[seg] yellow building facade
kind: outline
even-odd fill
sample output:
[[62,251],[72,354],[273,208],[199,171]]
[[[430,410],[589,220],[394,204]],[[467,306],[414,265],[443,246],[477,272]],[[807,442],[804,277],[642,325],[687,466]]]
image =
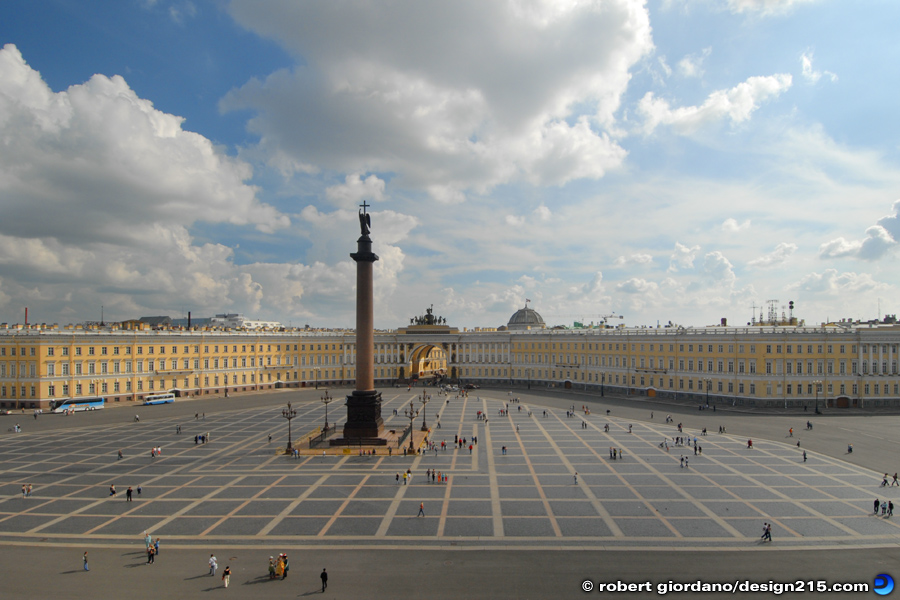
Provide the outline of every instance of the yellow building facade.
[[[801,406],[860,407],[900,406],[900,327],[892,325],[846,325],[818,327],[757,327],[473,330],[461,331],[451,328],[414,328],[375,332],[375,386],[386,387],[417,378],[424,381],[437,375],[464,383],[499,386],[574,388],[601,395],[638,395],[753,407],[797,407]],[[286,387],[349,385],[355,381],[356,348],[353,331],[297,331],[263,332],[165,329],[161,330],[77,329],[16,326],[0,329],[0,408],[48,408],[62,399],[101,396],[112,402],[140,401],[152,393],[173,392],[179,396],[222,395]]]

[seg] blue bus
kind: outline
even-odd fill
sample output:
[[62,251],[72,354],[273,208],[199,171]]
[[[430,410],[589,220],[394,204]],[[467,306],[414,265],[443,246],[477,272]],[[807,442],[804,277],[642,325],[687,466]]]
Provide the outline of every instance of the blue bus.
[[105,399],[101,397],[87,397],[89,398],[71,399],[63,400],[56,404],[52,412],[61,414],[65,413],[83,411],[91,411],[104,408]]
[[152,405],[173,403],[175,398],[174,393],[166,393],[162,394],[158,394],[150,395],[146,396],[143,402],[143,405]]

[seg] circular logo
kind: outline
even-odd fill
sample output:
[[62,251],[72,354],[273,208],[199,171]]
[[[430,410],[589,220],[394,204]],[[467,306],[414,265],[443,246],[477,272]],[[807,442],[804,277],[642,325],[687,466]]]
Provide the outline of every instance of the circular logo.
[[878,574],[874,580],[873,591],[877,594],[883,596],[890,594],[894,588],[894,580],[890,575],[884,574]]
[[582,587],[583,591],[588,592],[592,591],[594,586],[593,582],[589,580],[586,580],[582,582]]

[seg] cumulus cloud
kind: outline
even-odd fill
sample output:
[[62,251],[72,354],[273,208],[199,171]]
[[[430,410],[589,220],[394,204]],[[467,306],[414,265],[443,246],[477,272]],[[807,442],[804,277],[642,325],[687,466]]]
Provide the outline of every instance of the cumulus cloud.
[[667,100],[655,97],[653,92],[648,92],[639,102],[638,111],[644,118],[643,128],[645,133],[652,133],[659,125],[668,125],[681,134],[689,134],[709,124],[725,120],[735,124],[746,122],[762,103],[778,96],[791,87],[792,77],[788,74],[778,74],[770,76],[752,77],[730,89],[713,92],[702,105],[682,107],[673,109]]
[[628,294],[642,294],[655,293],[659,288],[657,283],[640,278],[630,278],[616,286],[617,291]]
[[705,255],[702,270],[703,275],[717,284],[728,287],[732,287],[736,281],[736,277],[731,262],[719,251],[714,251]]
[[736,219],[732,218],[728,218],[722,223],[721,227],[722,231],[729,233],[736,233],[744,230],[749,228],[752,222],[748,219],[742,223],[738,223]]
[[[95,75],[88,82],[54,93],[13,45],[0,49],[0,185],[4,212],[0,224],[0,302],[28,304],[38,320],[41,313],[85,319],[88,308],[103,304],[112,318],[128,318],[162,310],[177,317],[183,307],[200,314],[234,310],[248,313],[303,314],[302,299],[310,284],[320,284],[316,272],[342,273],[341,265],[318,268],[288,263],[252,262],[237,265],[234,249],[223,244],[198,242],[188,229],[201,222],[251,228],[272,235],[292,225],[287,216],[258,200],[256,188],[246,183],[253,173],[248,164],[228,156],[203,136],[182,129],[183,118],[159,111],[131,90],[123,78]],[[394,274],[402,268],[402,259],[388,248],[382,265]],[[393,219],[395,231],[385,227],[385,238],[400,237],[414,225]],[[345,185],[345,196],[351,195],[352,185]]]
[[839,274],[836,269],[827,269],[821,273],[815,272],[805,276],[797,282],[788,286],[788,289],[819,294],[838,295],[846,293],[855,293],[873,290],[886,290],[892,286],[877,281],[868,273],[845,272]]
[[813,55],[811,52],[806,52],[802,54],[800,59],[803,78],[810,83],[816,83],[824,76],[830,79],[830,81],[834,82],[838,79],[837,75],[829,71],[818,71],[814,70],[812,65]]
[[[254,226],[265,233],[290,225],[287,217],[256,199],[256,189],[244,182],[253,174],[247,164],[224,155],[205,137],[182,129],[182,118],[155,110],[149,101],[139,98],[121,77],[94,76],[86,83],[55,94],[26,63],[16,47],[8,44],[0,52],[0,132],[5,142],[0,148],[0,192],[5,200],[0,232],[23,237],[55,237],[61,240],[126,241],[146,237],[144,228],[133,228],[133,223],[192,223],[199,220]],[[44,217],[32,218],[36,211]]]
[[678,63],[678,69],[681,75],[685,77],[700,77],[704,74],[703,67],[703,63],[710,55],[712,51],[712,47],[707,47],[699,53],[685,56]]
[[878,260],[884,256],[898,244],[897,239],[900,234],[900,200],[893,202],[892,208],[893,214],[884,216],[874,225],[865,230],[865,238],[861,240],[850,240],[840,237],[824,243],[819,248],[819,258],[855,258],[870,261]]
[[224,110],[252,110],[250,129],[260,137],[256,150],[268,156],[289,155],[299,164],[346,172],[395,172],[397,184],[425,190],[442,203],[462,202],[472,190],[480,194],[503,182],[522,180],[542,185],[559,185],[578,178],[598,178],[621,164],[626,152],[612,139],[616,113],[631,76],[629,70],[653,48],[647,9],[640,0],[621,0],[562,3],[551,0],[516,0],[504,3],[452,3],[432,5],[426,10],[412,0],[380,5],[359,5],[349,12],[338,3],[298,3],[291,0],[271,1],[262,12],[254,0],[234,0],[228,7],[236,22],[279,43],[298,58],[298,67],[282,70],[233,90],[220,104]]
[[793,243],[782,242],[777,245],[773,251],[756,259],[749,261],[748,265],[755,267],[766,268],[778,265],[783,263],[798,250],[798,246]]
[[354,207],[364,200],[371,200],[380,201],[384,199],[385,182],[374,175],[370,175],[363,180],[360,173],[355,173],[346,176],[344,184],[329,187],[325,190],[327,198],[337,205],[343,208]]
[[695,246],[689,247],[677,242],[676,242],[674,250],[670,257],[669,272],[673,272],[684,269],[689,269],[693,267],[693,263],[697,253],[700,251],[700,246]]

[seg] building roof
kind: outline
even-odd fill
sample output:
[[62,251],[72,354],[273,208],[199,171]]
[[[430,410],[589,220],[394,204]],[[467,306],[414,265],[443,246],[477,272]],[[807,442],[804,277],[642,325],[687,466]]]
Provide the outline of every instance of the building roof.
[[546,326],[544,320],[538,312],[526,306],[513,314],[510,319],[507,325],[509,330],[530,329],[528,328],[538,329],[542,329]]

